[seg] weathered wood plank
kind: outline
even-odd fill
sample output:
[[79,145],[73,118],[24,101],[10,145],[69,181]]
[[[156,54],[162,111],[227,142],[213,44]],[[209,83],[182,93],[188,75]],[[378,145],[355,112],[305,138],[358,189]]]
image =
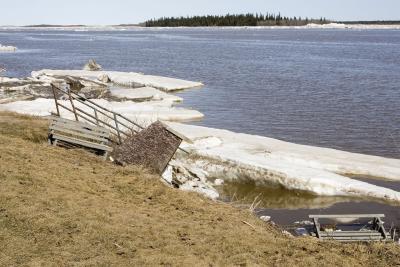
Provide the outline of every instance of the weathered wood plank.
[[67,119],[52,116],[52,117],[49,119],[55,122],[62,122],[79,126],[83,125],[87,128],[93,130],[91,131],[96,131],[104,133],[108,133],[111,131],[108,129],[103,127],[81,122],[72,121]]
[[379,231],[382,233],[385,239],[389,237],[387,236],[390,236],[390,234],[387,234],[383,225],[383,223],[380,217],[377,217],[376,220],[377,220],[378,230]]
[[107,133],[103,133],[98,131],[93,131],[89,129],[88,129],[83,125],[80,126],[71,124],[59,123],[51,123],[49,127],[59,127],[65,129],[72,130],[76,130],[81,131],[87,134],[95,136],[107,137],[111,134]]
[[369,234],[374,233],[379,233],[378,231],[374,230],[368,230],[352,231],[348,231],[343,230],[339,231],[322,231],[325,233],[348,233],[352,234],[363,233]]
[[99,149],[100,150],[107,151],[111,152],[113,150],[112,148],[105,145],[94,143],[66,136],[57,134],[53,134],[53,138],[56,140],[59,140],[76,144],[91,148]]
[[108,140],[106,138],[100,137],[96,135],[82,133],[82,131],[80,130],[71,130],[60,127],[55,126],[51,126],[50,129],[54,131],[72,135],[77,136],[88,139],[93,140],[100,142],[108,142]]
[[382,239],[378,240],[324,240],[327,241],[333,241],[345,243],[364,243],[368,242],[366,243],[373,242],[390,242],[390,240],[385,239]]
[[84,129],[88,130],[94,134],[98,134],[107,135],[111,134],[108,131],[104,129],[103,130],[95,129],[92,128],[91,125],[84,123],[83,124],[71,123],[60,121],[53,121],[49,124],[52,125],[58,125],[62,127],[68,127],[66,128],[76,127],[76,129]]
[[320,225],[318,221],[318,218],[312,218],[314,223],[314,226],[316,230],[317,237],[320,238],[321,236],[320,229]]
[[385,239],[381,236],[371,236],[367,237],[363,236],[341,236],[339,237],[331,236],[329,237],[321,237],[322,240],[340,240],[344,241],[351,240],[360,240],[365,241],[374,240],[381,240]]
[[379,218],[383,218],[386,216],[383,214],[349,214],[343,215],[343,214],[341,215],[309,215],[309,218],[321,218],[319,219],[326,218],[333,218],[331,219],[338,218],[373,218],[377,217]]
[[335,232],[323,232],[324,231],[320,232],[320,234],[321,237],[344,237],[361,236],[359,237],[366,236],[377,236],[382,237],[382,234],[378,232],[362,232],[364,231],[356,232],[339,231]]

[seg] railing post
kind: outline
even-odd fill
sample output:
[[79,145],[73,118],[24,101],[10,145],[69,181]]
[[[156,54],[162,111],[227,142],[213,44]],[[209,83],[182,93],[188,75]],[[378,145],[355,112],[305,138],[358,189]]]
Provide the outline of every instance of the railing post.
[[98,111],[94,108],[93,108],[96,119],[96,124],[99,125],[99,120],[97,112]]
[[60,113],[58,105],[57,97],[54,85],[52,83],[51,85],[52,89],[55,102],[56,106],[57,114],[58,117],[60,117]]
[[115,125],[116,125],[117,133],[119,141],[119,144],[122,144],[122,141],[120,131],[118,126],[118,122],[116,113],[113,113],[114,117]]
[[71,89],[69,86],[68,91],[69,99],[71,103],[72,108],[75,116],[76,121],[79,121],[78,116],[76,112],[75,107],[73,101],[73,99],[71,95]]

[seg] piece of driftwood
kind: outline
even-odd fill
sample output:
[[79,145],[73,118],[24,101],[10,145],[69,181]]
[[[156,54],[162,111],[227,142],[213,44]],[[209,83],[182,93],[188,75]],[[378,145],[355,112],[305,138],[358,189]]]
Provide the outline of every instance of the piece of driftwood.
[[58,117],[50,117],[49,134],[48,139],[50,144],[55,145],[62,144],[71,146],[72,145],[91,149],[93,150],[102,152],[104,159],[107,159],[108,153],[112,151],[112,148],[107,145],[109,140],[110,132],[109,130],[103,127],[91,125],[86,123],[65,119]]
[[167,126],[159,121],[157,121],[145,129],[124,139],[124,141],[115,149],[114,154],[116,162],[123,165],[129,164],[136,165],[140,165],[145,167],[156,173],[161,175],[164,171],[185,137],[181,136],[180,134],[175,132]]

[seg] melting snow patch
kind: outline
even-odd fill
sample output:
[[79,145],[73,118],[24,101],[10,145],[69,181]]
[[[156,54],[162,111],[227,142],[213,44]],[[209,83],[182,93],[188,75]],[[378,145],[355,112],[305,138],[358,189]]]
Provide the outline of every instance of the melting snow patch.
[[204,149],[208,149],[222,145],[222,140],[216,137],[205,137],[207,138],[202,138],[195,141],[194,142],[194,146],[200,148]]

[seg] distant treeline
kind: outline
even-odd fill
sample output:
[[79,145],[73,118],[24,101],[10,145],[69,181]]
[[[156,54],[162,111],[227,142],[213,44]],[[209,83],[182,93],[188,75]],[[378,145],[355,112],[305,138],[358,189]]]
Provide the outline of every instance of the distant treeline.
[[326,18],[313,19],[298,17],[289,17],[273,14],[267,13],[266,15],[262,14],[249,14],[230,15],[232,14],[221,16],[214,16],[210,15],[206,16],[178,17],[163,17],[163,18],[148,20],[143,24],[147,27],[196,27],[219,26],[302,26],[311,23],[322,24],[331,23]]

